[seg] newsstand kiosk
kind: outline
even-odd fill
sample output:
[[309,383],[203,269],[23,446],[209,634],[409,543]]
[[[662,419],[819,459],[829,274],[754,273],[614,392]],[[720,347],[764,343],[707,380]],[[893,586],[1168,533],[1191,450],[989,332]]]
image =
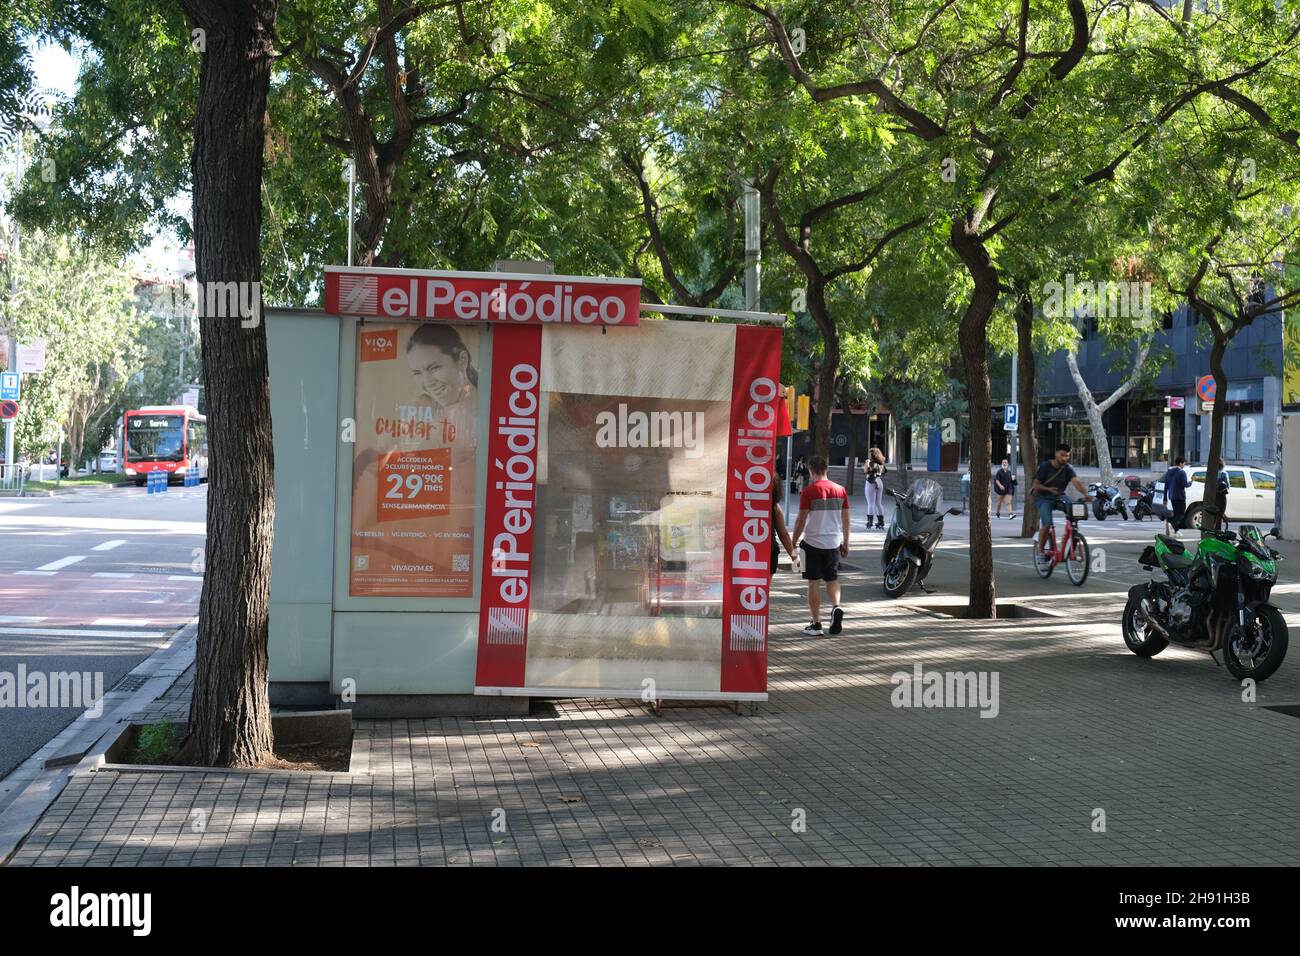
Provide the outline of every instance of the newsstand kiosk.
[[[271,694],[277,704],[321,704],[341,698],[360,716],[521,713],[532,696],[765,701],[771,514],[783,315],[641,305],[639,280],[494,272],[475,273],[329,267],[323,311],[274,309],[266,313],[275,453],[276,508],[271,595]],[[663,313],[697,313],[738,321],[665,320]]]

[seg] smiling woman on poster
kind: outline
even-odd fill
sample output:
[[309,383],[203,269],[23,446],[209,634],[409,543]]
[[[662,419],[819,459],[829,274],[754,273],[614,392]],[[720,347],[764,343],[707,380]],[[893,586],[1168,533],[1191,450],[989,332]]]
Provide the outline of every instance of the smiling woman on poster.
[[467,597],[472,595],[473,535],[476,488],[478,377],[474,359],[480,343],[481,330],[434,323],[359,328],[356,394],[357,439],[353,470],[352,553],[349,593],[360,596]]
[[425,324],[416,328],[406,343],[406,359],[421,396],[440,408],[442,413],[440,438],[453,450],[453,465],[473,467],[477,450],[477,432],[478,374],[472,363],[470,353],[456,328],[448,325]]

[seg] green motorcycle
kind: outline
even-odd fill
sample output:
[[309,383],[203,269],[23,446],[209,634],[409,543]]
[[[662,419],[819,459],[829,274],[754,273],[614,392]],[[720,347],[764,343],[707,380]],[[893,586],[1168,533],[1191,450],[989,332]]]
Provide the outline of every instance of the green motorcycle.
[[1160,567],[1168,580],[1154,580],[1131,587],[1123,618],[1122,635],[1131,652],[1144,657],[1153,657],[1172,643],[1214,653],[1222,651],[1227,669],[1235,678],[1261,681],[1272,675],[1284,660],[1288,643],[1288,628],[1279,609],[1268,602],[1272,586],[1276,583],[1278,552],[1265,545],[1265,537],[1254,525],[1242,525],[1237,532],[1202,529],[1200,543],[1190,551],[1176,538],[1160,534],[1143,552],[1138,562],[1149,570]]

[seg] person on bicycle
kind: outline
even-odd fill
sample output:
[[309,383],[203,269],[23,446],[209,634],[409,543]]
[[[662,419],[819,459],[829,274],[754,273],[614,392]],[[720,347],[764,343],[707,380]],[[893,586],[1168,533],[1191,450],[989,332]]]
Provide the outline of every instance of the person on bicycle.
[[1053,512],[1056,507],[1065,507],[1068,502],[1065,492],[1069,484],[1073,483],[1085,502],[1093,499],[1070,465],[1070,446],[1061,443],[1057,448],[1053,458],[1042,463],[1035,476],[1031,491],[1035,496],[1040,518],[1040,530],[1038,540],[1039,552],[1044,548],[1053,525]]

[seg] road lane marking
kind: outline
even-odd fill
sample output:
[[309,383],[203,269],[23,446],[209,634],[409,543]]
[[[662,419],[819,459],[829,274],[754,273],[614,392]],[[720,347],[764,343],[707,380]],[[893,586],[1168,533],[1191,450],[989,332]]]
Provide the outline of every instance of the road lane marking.
[[115,530],[125,533],[151,532],[166,531],[174,534],[206,535],[206,521],[169,521],[134,518],[78,517],[63,515],[44,516],[6,513],[0,517],[0,531],[18,531],[30,529],[49,528],[60,530],[83,530],[98,534],[111,532]]
[[16,575],[39,576],[52,576],[58,573],[54,571],[32,570],[20,570],[13,573]]
[[92,577],[101,578],[128,579],[134,577],[134,573],[118,572],[97,572],[92,574]]
[[61,628],[7,627],[0,627],[0,635],[25,636],[33,637],[40,636],[75,637],[123,637],[149,639],[165,637],[168,631],[128,631]]
[[103,626],[126,627],[144,627],[150,623],[150,619],[105,617],[96,619],[90,625],[97,627]]
[[167,580],[178,581],[202,581],[205,579],[201,576],[189,575],[169,575]]
[[37,571],[52,572],[58,571],[68,566],[86,559],[86,555],[73,555],[50,562],[36,569]]
[[48,618],[44,616],[1,615],[0,616],[0,624],[38,624]]
[[126,539],[117,539],[104,542],[93,547],[92,550],[97,551],[108,551],[126,543],[127,543]]

